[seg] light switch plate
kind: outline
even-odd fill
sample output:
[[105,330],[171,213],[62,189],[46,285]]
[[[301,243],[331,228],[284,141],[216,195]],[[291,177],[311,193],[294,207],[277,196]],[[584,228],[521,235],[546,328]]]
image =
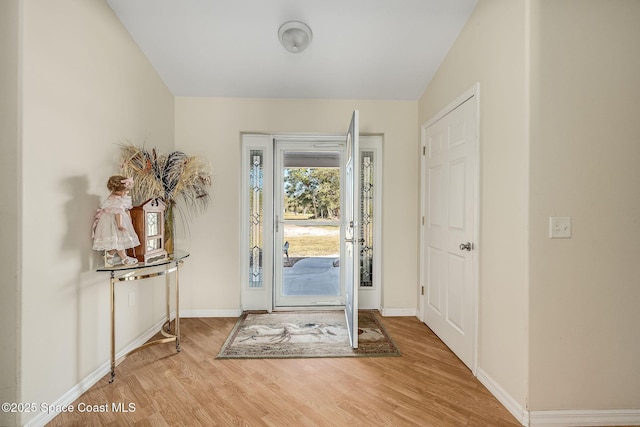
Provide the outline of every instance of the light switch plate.
[[560,238],[571,238],[571,217],[549,217],[549,238],[555,239]]

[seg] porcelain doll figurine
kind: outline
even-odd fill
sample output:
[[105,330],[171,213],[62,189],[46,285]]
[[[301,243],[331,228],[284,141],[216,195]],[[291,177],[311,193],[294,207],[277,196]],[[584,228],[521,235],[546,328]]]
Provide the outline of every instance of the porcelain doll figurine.
[[124,176],[116,175],[109,178],[106,186],[111,193],[103,202],[97,212],[94,220],[92,234],[94,250],[104,251],[105,265],[110,266],[121,264],[126,265],[134,265],[138,263],[138,259],[126,256],[126,250],[140,245],[140,241],[133,227],[129,211],[132,207],[132,201],[128,193],[133,185],[133,179]]

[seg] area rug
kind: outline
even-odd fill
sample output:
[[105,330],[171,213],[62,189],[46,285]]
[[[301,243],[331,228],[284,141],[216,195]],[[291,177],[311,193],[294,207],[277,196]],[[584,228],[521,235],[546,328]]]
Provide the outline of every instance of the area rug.
[[349,343],[349,339],[344,311],[335,311],[259,312],[244,312],[233,329],[217,356],[218,359],[292,358],[353,357],[400,356],[399,351],[377,318],[374,310],[360,310],[358,316],[359,345],[357,349],[352,349]]

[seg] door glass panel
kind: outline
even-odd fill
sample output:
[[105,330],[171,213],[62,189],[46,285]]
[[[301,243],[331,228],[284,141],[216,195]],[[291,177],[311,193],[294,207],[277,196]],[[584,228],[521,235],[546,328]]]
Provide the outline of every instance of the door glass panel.
[[301,223],[296,219],[294,224],[287,221],[287,217],[300,217],[300,215],[291,215],[285,214],[283,256],[283,296],[299,296],[306,295],[339,297],[341,293],[339,268],[340,246],[340,226],[315,222],[308,224]]
[[263,150],[251,150],[249,158],[250,162],[249,173],[249,210],[248,214],[249,220],[249,267],[250,271],[249,278],[249,288],[259,288],[263,287],[262,266],[263,236],[263,167]]
[[344,292],[340,274],[341,193],[340,188],[340,152],[328,150],[288,150],[283,148],[281,152],[281,165],[279,169],[281,189],[276,230],[276,245],[282,248],[280,264],[277,268],[276,275],[281,280],[276,280],[276,306],[342,305]]
[[360,287],[373,287],[374,230],[374,160],[372,151],[361,151],[361,203],[360,222],[361,226],[360,231],[360,264],[361,268],[360,283]]

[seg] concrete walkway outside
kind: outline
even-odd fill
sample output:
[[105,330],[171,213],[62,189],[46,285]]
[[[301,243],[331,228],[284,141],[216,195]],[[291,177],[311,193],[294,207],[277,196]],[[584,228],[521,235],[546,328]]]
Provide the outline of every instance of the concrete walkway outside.
[[332,265],[339,257],[310,257],[299,260],[291,267],[283,268],[283,292],[285,296],[308,295],[317,295],[340,296],[340,268]]

